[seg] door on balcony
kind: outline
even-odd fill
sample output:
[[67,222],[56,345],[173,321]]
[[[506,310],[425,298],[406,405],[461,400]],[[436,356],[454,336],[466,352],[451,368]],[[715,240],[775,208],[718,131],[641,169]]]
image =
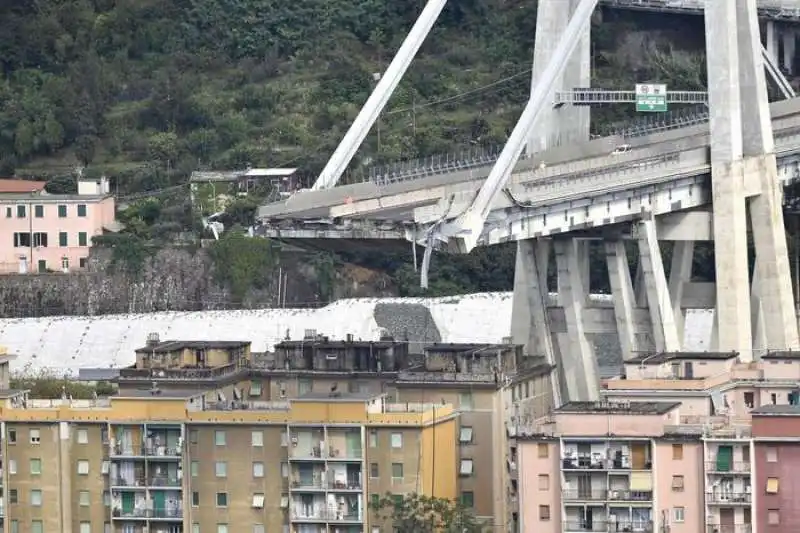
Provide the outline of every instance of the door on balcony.
[[645,470],[647,461],[647,443],[633,443],[631,446],[631,468],[635,470]]
[[578,464],[580,468],[589,468],[591,461],[591,444],[578,444],[577,447],[578,460]]
[[351,432],[346,433],[346,449],[347,457],[356,458],[360,457],[361,445],[361,439],[360,432]]
[[359,465],[348,464],[346,467],[346,475],[348,487],[356,488],[360,486],[361,482],[361,466]]
[[578,477],[578,497],[581,499],[591,499],[591,476],[587,475],[582,475]]
[[593,531],[593,508],[589,507],[579,509],[580,525],[584,530],[589,531]]
[[720,472],[727,472],[731,471],[733,456],[733,447],[729,445],[718,445],[716,464],[716,470]]
[[299,464],[298,467],[298,481],[300,486],[312,486],[314,483],[314,474],[313,465],[309,464]]
[[123,516],[124,515],[133,513],[135,505],[134,498],[134,494],[131,492],[122,492],[121,497],[121,504]]
[[735,523],[734,509],[730,508],[724,508],[719,510],[720,522],[720,526],[731,526],[730,528],[724,527],[721,528],[723,531],[727,529],[732,531],[735,529],[733,527]]
[[153,509],[155,516],[161,517],[165,516],[166,512],[166,501],[165,492],[161,490],[152,491]]

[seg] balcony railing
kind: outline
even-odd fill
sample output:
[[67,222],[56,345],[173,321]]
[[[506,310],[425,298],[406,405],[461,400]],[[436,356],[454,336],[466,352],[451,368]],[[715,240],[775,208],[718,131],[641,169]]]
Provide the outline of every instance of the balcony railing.
[[610,522],[608,526],[608,533],[615,533],[630,532],[633,533],[653,533],[654,530],[652,521],[635,521],[627,522],[620,521],[616,522]]
[[721,464],[716,461],[710,461],[706,463],[706,468],[707,472],[731,473],[739,473],[746,474],[751,472],[751,462],[730,462],[727,464]]
[[144,476],[140,477],[127,478],[123,477],[117,476],[110,479],[110,485],[114,487],[140,487],[144,488],[146,484]]
[[227,365],[211,368],[190,367],[178,368],[156,368],[148,369],[126,368],[120,369],[119,378],[129,380],[211,380],[236,373],[245,369],[237,363],[232,363]]
[[349,459],[360,460],[363,456],[362,450],[348,450],[345,448],[337,448],[333,446],[320,448],[315,446],[309,449],[294,448],[290,455],[290,459]]
[[608,494],[606,490],[565,490],[561,492],[563,501],[602,501],[607,499]]
[[707,526],[706,533],[752,533],[752,524],[735,524],[731,525],[709,524]]
[[163,509],[155,510],[139,509],[125,510],[117,508],[112,511],[113,518],[132,519],[170,519],[181,520],[183,517],[183,509]]
[[652,461],[646,461],[641,468],[634,468],[629,455],[613,455],[607,456],[599,454],[566,456],[562,458],[562,470],[576,469],[587,470],[650,470],[652,467]]
[[564,533],[585,532],[608,532],[609,526],[607,522],[601,521],[595,521],[591,523],[580,521],[567,521],[562,524],[562,529]]
[[653,499],[653,491],[628,490],[608,490],[608,501],[623,501],[627,502],[634,501],[634,502],[649,501]]
[[159,446],[129,445],[117,444],[111,447],[110,456],[135,457],[141,457],[145,456],[152,457],[179,457],[183,454],[181,448],[173,447]]
[[303,480],[297,479],[292,481],[291,486],[293,490],[324,490],[325,486],[324,481],[320,480]]
[[149,487],[180,487],[182,484],[181,480],[174,476],[152,476],[149,482]]
[[293,510],[291,513],[291,520],[296,521],[321,521],[330,522],[345,521],[358,522],[362,521],[362,517],[357,513],[349,513],[326,509],[317,510],[308,512],[300,512]]
[[340,490],[343,491],[354,491],[361,490],[361,484],[359,480],[348,480],[346,481],[332,481],[328,483],[328,489],[336,491]]
[[748,504],[752,503],[752,494],[744,492],[716,492],[714,493],[706,493],[706,499],[707,503],[712,504],[730,505],[733,504]]

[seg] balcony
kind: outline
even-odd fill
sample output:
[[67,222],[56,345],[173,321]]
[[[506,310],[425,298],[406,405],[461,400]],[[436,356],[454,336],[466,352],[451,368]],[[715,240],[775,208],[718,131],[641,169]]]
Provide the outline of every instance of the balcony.
[[113,518],[118,519],[143,520],[147,519],[164,520],[183,520],[183,513],[182,509],[158,509],[154,510],[140,509],[135,509],[125,510],[117,508],[112,511]]
[[654,492],[650,491],[626,490],[608,490],[608,500],[612,502],[645,502],[652,501]]
[[328,489],[335,492],[356,492],[362,490],[361,482],[357,479],[349,479],[346,481],[339,481],[339,480],[328,482]]
[[604,521],[596,521],[589,523],[582,521],[567,521],[562,524],[562,531],[565,533],[590,532],[600,532],[607,533],[609,530],[609,524]]
[[291,489],[294,491],[320,491],[325,490],[326,484],[320,479],[294,479],[291,484]]
[[138,457],[159,458],[166,459],[180,459],[182,452],[181,448],[177,447],[157,446],[131,445],[126,445],[118,443],[111,446],[110,455],[112,458],[119,457],[127,457],[125,458]]
[[706,493],[706,500],[707,504],[720,505],[750,505],[752,502],[752,494],[748,492],[715,492],[713,493]]
[[718,473],[726,475],[733,474],[749,474],[751,471],[751,462],[730,462],[708,461],[706,464],[706,471],[709,473]]
[[182,509],[157,509],[149,512],[150,515],[149,518],[155,520],[183,520],[183,514]]
[[604,490],[566,490],[562,491],[562,500],[566,502],[569,501],[577,501],[581,502],[588,501],[603,501],[607,499],[608,491]]
[[709,524],[707,526],[706,533],[752,533],[752,524],[735,524],[731,525]]
[[611,462],[604,456],[600,454],[590,454],[588,455],[566,456],[562,458],[562,470],[571,470],[575,469],[580,470],[604,470],[608,468]]
[[149,481],[148,486],[152,488],[181,488],[182,482],[177,476],[171,475],[152,475]]
[[301,522],[305,521],[318,522],[362,522],[362,517],[357,513],[350,513],[327,509],[319,509],[317,510],[310,510],[306,512],[299,512],[294,509],[291,513],[291,520]]
[[194,367],[174,368],[156,368],[148,369],[126,368],[120,369],[119,378],[123,380],[141,380],[150,382],[154,380],[180,381],[203,380],[215,380],[225,376],[234,375],[245,369],[236,363],[232,363],[227,365],[211,368]]
[[119,476],[116,476],[110,479],[110,483],[111,487],[118,488],[143,488],[147,485],[144,476],[136,477],[129,477],[127,478]]

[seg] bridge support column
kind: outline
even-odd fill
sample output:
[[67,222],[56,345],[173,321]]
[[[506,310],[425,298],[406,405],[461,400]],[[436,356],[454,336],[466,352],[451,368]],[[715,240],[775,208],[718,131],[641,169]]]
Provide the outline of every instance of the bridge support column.
[[[590,112],[588,106],[565,106],[555,109],[551,106],[543,112],[537,128],[530,132],[527,148],[529,154],[536,153],[552,146],[569,142],[581,142],[589,139],[590,127]],[[580,0],[540,0],[538,4],[534,56],[532,76],[532,92],[544,70],[569,22],[571,16]],[[587,29],[576,51],[570,59],[563,76],[556,86],[555,90],[571,90],[577,87],[589,87],[591,82],[591,58],[590,33]]]
[[788,28],[782,33],[783,47],[783,56],[782,67],[790,74],[794,74],[794,62],[796,51],[796,33],[792,28]]
[[681,350],[682,344],[677,327],[668,284],[663,265],[662,257],[656,231],[656,222],[652,219],[639,222],[638,235],[638,242],[640,254],[640,261],[643,271],[652,326],[655,347],[657,352],[676,352]]
[[589,295],[589,287],[585,285],[583,277],[584,267],[583,263],[588,261],[588,247],[580,246],[577,239],[560,239],[555,241],[559,302],[564,310],[566,326],[565,345],[568,349],[561,349],[560,366],[567,394],[562,396],[563,401],[594,401],[598,399],[599,378],[598,365],[591,340],[588,336],[584,324],[584,313]]
[[636,356],[639,348],[634,328],[634,310],[636,306],[636,302],[625,245],[623,241],[607,241],[605,245],[606,259],[609,276],[609,284],[613,301],[617,333],[619,338],[623,361],[626,361]]
[[673,309],[673,316],[675,321],[678,337],[682,346],[685,341],[684,327],[685,321],[685,317],[681,305],[683,299],[684,291],[687,283],[691,282],[693,261],[694,257],[694,241],[675,241],[673,246],[669,282],[669,292]]
[[560,405],[561,391],[564,391],[563,374],[558,366],[560,357],[557,343],[553,342],[548,311],[548,304],[550,300],[548,288],[548,268],[551,255],[551,242],[547,240],[519,240],[517,250],[511,324],[511,334],[515,343],[524,345],[526,354],[536,356],[543,356],[548,363],[557,367],[551,374],[551,379],[555,405]]
[[739,351],[744,361],[753,359],[753,330],[748,261],[746,193],[754,195],[749,203],[758,274],[758,294],[763,320],[767,348],[779,350],[798,348],[797,322],[792,302],[791,280],[774,150],[774,143],[768,103],[755,0],[737,0],[733,2],[706,2],[705,11],[709,92],[713,205],[716,272],[718,350]]

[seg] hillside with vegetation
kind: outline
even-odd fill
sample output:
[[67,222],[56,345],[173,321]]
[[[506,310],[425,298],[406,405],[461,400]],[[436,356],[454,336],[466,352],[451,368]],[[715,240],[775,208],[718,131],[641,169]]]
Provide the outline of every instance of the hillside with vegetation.
[[[175,245],[175,236],[198,231],[199,214],[192,211],[185,185],[192,170],[242,168],[248,166],[294,166],[310,182],[333,151],[424,4],[423,0],[329,0],[21,0],[0,4],[0,175],[47,178],[53,192],[70,191],[76,166],[89,175],[108,175],[115,193],[126,195],[158,191],[153,196],[136,202],[120,216],[127,228],[122,235],[100,239],[129,270],[140,269],[156,249]],[[536,0],[462,0],[449,3],[409,72],[351,165],[350,172],[359,172],[370,166],[503,143],[528,96],[536,14]],[[629,90],[635,82],[659,81],[684,90],[704,89],[701,18],[604,11],[593,21],[593,87]],[[437,258],[432,276],[433,294],[510,289],[514,249],[495,248],[461,258]],[[350,260],[391,274],[403,295],[418,291],[409,256],[363,255],[314,261]],[[223,274],[238,283],[235,293],[258,281],[241,278],[276,266],[271,249],[260,256],[241,254],[244,265],[226,265]],[[248,226],[259,194],[231,205],[227,225]],[[631,108],[616,106],[592,111],[596,128],[633,116]],[[234,261],[225,251],[243,245],[237,242],[210,254]]]

